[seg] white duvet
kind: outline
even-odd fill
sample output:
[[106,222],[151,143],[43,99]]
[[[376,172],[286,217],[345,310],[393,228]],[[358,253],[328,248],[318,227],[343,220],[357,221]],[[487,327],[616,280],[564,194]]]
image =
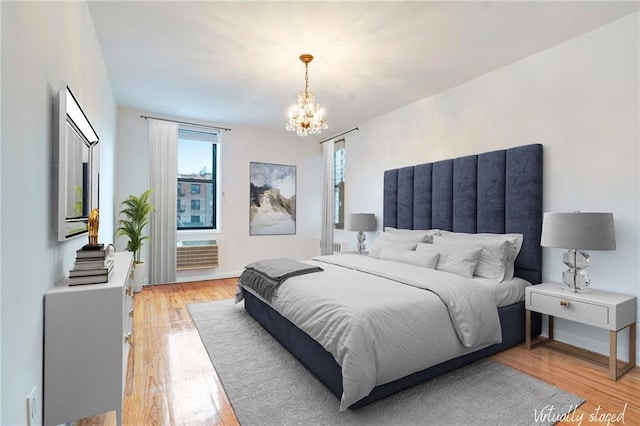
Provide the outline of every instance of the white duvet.
[[501,341],[501,332],[496,303],[490,291],[472,280],[450,273],[357,255],[320,256],[307,263],[321,266],[325,271],[287,279],[279,288],[271,303],[272,307],[319,343],[332,354],[342,370],[343,388],[340,409],[344,410],[370,393],[375,386],[387,383],[448,360]]

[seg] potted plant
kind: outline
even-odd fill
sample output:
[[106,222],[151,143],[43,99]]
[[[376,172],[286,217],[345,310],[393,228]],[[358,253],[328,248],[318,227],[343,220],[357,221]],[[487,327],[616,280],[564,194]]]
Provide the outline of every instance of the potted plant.
[[149,199],[152,189],[148,189],[139,196],[131,195],[120,204],[121,208],[117,225],[116,236],[126,236],[129,240],[126,247],[126,250],[133,252],[134,262],[133,287],[134,292],[138,292],[142,289],[142,285],[144,276],[141,266],[143,263],[141,260],[141,250],[145,239],[151,238],[144,234],[144,228],[148,224],[150,212],[154,211],[154,207],[149,203]]

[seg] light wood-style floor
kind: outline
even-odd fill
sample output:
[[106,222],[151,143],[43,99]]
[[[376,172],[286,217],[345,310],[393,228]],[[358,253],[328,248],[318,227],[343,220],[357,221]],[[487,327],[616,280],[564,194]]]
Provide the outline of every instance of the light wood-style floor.
[[[236,279],[219,280],[148,287],[134,297],[134,342],[129,356],[123,419],[124,425],[238,425],[237,419],[186,308],[189,303],[229,298],[235,294]],[[592,424],[607,425],[605,416],[621,414],[627,404],[624,419],[625,425],[640,425],[640,368],[635,368],[616,381],[609,380],[607,368],[541,346],[529,352],[521,345],[491,357],[496,361],[585,398],[586,402],[573,414],[573,420],[559,423],[561,425],[576,425],[582,413],[582,425]],[[78,421],[77,425],[116,425],[115,411]]]

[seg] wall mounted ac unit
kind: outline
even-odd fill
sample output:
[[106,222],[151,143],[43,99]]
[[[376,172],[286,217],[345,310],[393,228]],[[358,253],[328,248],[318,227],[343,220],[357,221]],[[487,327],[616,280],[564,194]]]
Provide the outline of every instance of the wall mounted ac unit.
[[178,242],[177,253],[176,270],[205,269],[218,267],[219,251],[219,247],[215,240],[199,240],[195,241],[184,241]]

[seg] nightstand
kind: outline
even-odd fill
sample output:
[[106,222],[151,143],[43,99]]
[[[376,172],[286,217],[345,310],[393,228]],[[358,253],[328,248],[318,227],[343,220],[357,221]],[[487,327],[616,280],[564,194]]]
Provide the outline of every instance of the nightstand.
[[[601,363],[604,357],[574,346],[554,341],[553,336],[553,318],[557,317],[609,330],[610,332],[608,360],[603,364],[608,365],[610,378],[615,380],[635,366],[636,360],[636,326],[637,298],[633,296],[593,289],[587,289],[582,292],[576,293],[564,289],[563,285],[555,283],[544,283],[527,287],[525,298],[526,320],[526,346],[528,350],[540,344],[546,344],[553,348]],[[531,311],[548,315],[549,319],[548,339],[544,339],[532,344],[531,339]],[[618,369],[617,360],[617,332],[629,326],[629,362]]]

